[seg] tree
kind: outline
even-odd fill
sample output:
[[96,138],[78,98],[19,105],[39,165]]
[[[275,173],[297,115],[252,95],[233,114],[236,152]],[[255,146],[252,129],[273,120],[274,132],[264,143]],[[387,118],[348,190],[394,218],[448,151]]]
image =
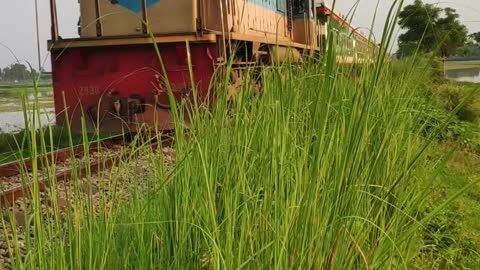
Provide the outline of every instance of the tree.
[[480,57],[480,32],[476,33],[473,33],[469,35],[467,41],[464,46],[458,49],[456,54],[457,56],[466,57],[473,57],[477,58]]
[[455,9],[449,8],[444,9],[445,16],[437,20],[436,25],[436,32],[439,39],[441,43],[441,51],[442,55],[447,57],[455,53],[457,49],[463,46],[467,40],[467,36],[468,32],[466,26],[462,24],[459,20],[459,15],[457,14]]
[[470,35],[469,36],[469,37],[479,44],[480,44],[480,32],[475,32],[477,33],[474,33]]
[[15,63],[3,69],[3,80],[8,81],[13,81],[17,80],[19,81],[23,81],[31,79],[31,73],[27,68],[25,65],[19,63]]
[[401,56],[407,56],[413,54],[418,47],[420,52],[428,53],[429,52],[437,52],[445,57],[449,56],[455,53],[457,49],[463,46],[467,40],[467,29],[459,20],[459,16],[454,9],[450,8],[443,9],[430,4],[423,3],[422,0],[416,0],[412,5],[408,5],[399,13],[399,21],[400,27],[406,32],[399,36],[399,50],[398,54]]

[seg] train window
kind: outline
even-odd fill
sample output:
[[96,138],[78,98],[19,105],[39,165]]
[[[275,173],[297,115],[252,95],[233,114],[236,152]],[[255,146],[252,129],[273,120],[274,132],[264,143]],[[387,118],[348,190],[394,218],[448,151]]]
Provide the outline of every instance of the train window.
[[283,13],[287,12],[286,11],[286,0],[276,0],[277,4],[277,10]]
[[311,8],[311,16],[309,17],[314,18],[315,18],[316,11],[315,4],[315,0],[311,0],[310,6]]
[[293,12],[295,15],[299,15],[304,16],[304,15],[307,11],[306,6],[306,0],[293,0]]

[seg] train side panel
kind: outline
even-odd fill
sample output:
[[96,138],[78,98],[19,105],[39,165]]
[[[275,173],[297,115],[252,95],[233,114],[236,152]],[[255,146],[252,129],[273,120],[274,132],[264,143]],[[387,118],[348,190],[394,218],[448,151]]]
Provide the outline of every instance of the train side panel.
[[[117,0],[118,4],[113,4],[109,1],[99,1],[99,19],[97,20],[97,15],[95,1],[80,1],[81,19],[80,18],[82,30],[80,36],[83,38],[88,38],[97,37],[97,21],[100,23],[102,37],[129,36],[142,34],[142,13],[140,1]],[[197,15],[198,9],[197,4],[197,0],[163,0],[159,1],[146,1],[153,4],[147,6],[147,15],[149,22],[150,30],[155,34],[193,33],[197,31]]]
[[[117,0],[114,5],[109,1],[99,1],[99,10],[95,5],[96,1],[81,0],[81,24],[84,28],[79,39],[56,41],[51,48],[54,91],[58,125],[64,125],[68,114],[74,132],[81,129],[81,116],[85,116],[88,129],[98,128],[103,131],[135,130],[138,125],[156,126],[162,129],[173,128],[166,87],[157,56],[141,22],[141,16],[147,14],[150,28],[158,45],[174,97],[177,101],[192,100],[193,86],[190,79],[187,61],[186,39],[190,41],[194,82],[201,102],[214,95],[209,88],[215,69],[222,65],[227,57],[234,57],[235,73],[231,78],[242,78],[242,69],[258,61],[284,61],[301,62],[301,53],[317,50],[320,32],[312,11],[312,0],[295,1],[285,0],[147,0],[148,5],[146,14],[141,9],[141,1]],[[226,89],[230,93],[235,93],[235,89]],[[230,50],[229,46],[234,46],[238,50]],[[96,24],[98,10],[100,19]]]
[[272,0],[268,1],[262,0],[227,0],[232,4],[231,15],[231,21],[229,18],[229,29],[231,29],[233,38],[238,38],[244,40],[257,41],[268,44],[277,44],[288,47],[295,47],[299,50],[318,50],[318,39],[320,28],[314,16],[315,11],[310,0],[293,1],[289,0]]
[[262,37],[269,36],[276,36],[282,39],[290,38],[290,34],[287,28],[286,12],[278,9],[279,2],[285,2],[286,0],[267,1],[256,0],[252,1],[242,0],[230,0],[232,6],[231,13],[232,19],[229,26],[232,32],[247,35],[258,36]]
[[[151,127],[156,126],[161,129],[172,129],[173,125],[166,85],[163,81],[163,76],[157,55],[150,44],[90,47],[82,47],[52,50],[52,64],[55,107],[58,125],[66,125],[67,114],[73,131],[81,131],[81,117],[85,117],[87,129],[92,130],[97,127],[102,131],[135,131],[137,127],[145,124]],[[192,88],[187,60],[187,50],[184,42],[158,44],[170,86],[176,101],[189,100],[192,96]],[[190,49],[195,85],[201,102],[209,96],[208,89],[214,70],[216,58],[216,43],[192,43]]]
[[[326,27],[326,30],[321,32],[321,39],[333,39],[337,57],[337,62],[345,64],[360,63],[372,63],[374,60],[378,52],[378,46],[371,40],[352,26],[345,18],[335,13],[330,9],[324,5],[317,6],[317,18],[318,22]],[[331,32],[332,35],[327,37],[327,33]]]

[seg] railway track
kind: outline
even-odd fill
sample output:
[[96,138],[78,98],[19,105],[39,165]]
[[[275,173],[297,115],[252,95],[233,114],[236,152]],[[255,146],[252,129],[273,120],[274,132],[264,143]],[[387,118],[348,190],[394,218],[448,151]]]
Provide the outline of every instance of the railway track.
[[[87,174],[87,167],[80,164],[73,164],[73,161],[81,161],[84,165],[88,164],[88,168],[89,172],[95,172],[103,169],[107,169],[112,165],[114,160],[117,156],[118,150],[125,146],[125,143],[122,136],[118,136],[97,142],[92,142],[86,147],[82,145],[67,149],[59,150],[37,158],[37,174],[34,178],[32,174],[33,160],[29,159],[13,162],[8,164],[0,165],[0,209],[11,205],[17,199],[26,196],[32,192],[33,181],[24,182],[25,178],[38,179],[38,183],[40,191],[44,190],[46,186],[46,179],[53,176],[47,174],[52,174],[51,168],[55,166],[55,178],[59,181],[67,181],[72,175],[72,169],[79,170],[75,173],[80,176]],[[107,158],[100,163],[98,158],[98,153],[106,154]],[[89,162],[85,162],[84,158],[90,158]]]
[[[48,159],[55,162],[46,165],[46,157],[41,157],[36,160],[38,167],[37,177],[33,175],[32,170],[35,163],[31,160],[25,160],[0,166],[0,179],[2,186],[0,193],[0,202],[3,218],[0,224],[0,269],[12,267],[10,260],[13,244],[15,242],[20,243],[15,253],[20,253],[22,259],[26,253],[24,232],[26,227],[33,225],[31,212],[33,207],[32,195],[34,191],[34,183],[31,179],[36,179],[42,215],[48,216],[50,212],[55,211],[65,218],[66,208],[75,205],[75,201],[90,196],[94,201],[94,208],[100,208],[101,194],[112,192],[112,186],[110,185],[112,170],[120,170],[124,163],[133,162],[133,167],[146,166],[146,161],[141,161],[142,157],[136,157],[130,160],[133,146],[126,143],[120,138],[113,138],[106,141],[92,143],[87,147],[81,146],[48,154]],[[161,144],[151,142],[152,151],[159,152],[157,148],[161,148],[163,157],[167,158],[166,162],[174,161],[174,153],[171,147],[173,140],[168,137],[164,137]],[[118,187],[113,187],[117,192],[129,188],[128,185],[134,185],[139,183],[129,183],[128,179],[123,181]],[[83,195],[75,197],[73,191],[76,187]],[[53,190],[51,180],[56,180]],[[31,238],[36,238],[32,233]],[[15,240],[15,236],[21,238]]]

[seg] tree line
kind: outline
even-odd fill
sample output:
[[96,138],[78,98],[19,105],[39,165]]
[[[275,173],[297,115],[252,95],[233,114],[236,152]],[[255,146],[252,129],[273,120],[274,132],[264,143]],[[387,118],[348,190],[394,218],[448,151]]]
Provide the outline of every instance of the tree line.
[[0,68],[0,81],[3,82],[13,82],[17,81],[20,82],[31,81],[33,77],[37,75],[38,73],[35,69],[31,69],[24,65],[24,64],[19,63],[15,63],[4,68]]
[[413,4],[405,6],[399,15],[399,22],[400,28],[405,31],[400,35],[398,40],[399,48],[397,54],[400,58],[411,55],[415,53],[435,53],[443,57],[457,56],[464,57],[480,57],[480,32],[468,34],[467,27],[460,22],[459,15],[456,10],[450,7],[442,8],[432,4],[425,3],[421,0],[416,0]]
[[[443,57],[457,56],[462,57],[480,57],[480,32],[468,34],[467,27],[460,22],[458,12],[451,7],[441,8],[433,4],[424,3],[422,0],[415,0],[413,4],[405,6],[399,15],[399,24],[403,32],[398,39],[399,48],[397,52],[397,57],[404,57],[412,55],[415,53],[436,53]],[[24,81],[31,80],[33,75],[37,74],[37,70],[31,70],[21,63],[15,63],[0,70],[0,81],[5,82]]]

